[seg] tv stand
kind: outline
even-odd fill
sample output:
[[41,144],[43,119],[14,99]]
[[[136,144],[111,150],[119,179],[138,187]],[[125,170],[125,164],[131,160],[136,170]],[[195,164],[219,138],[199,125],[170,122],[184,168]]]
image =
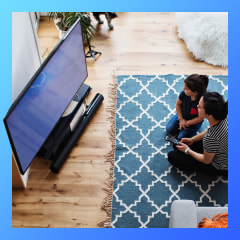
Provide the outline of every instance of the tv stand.
[[89,48],[89,50],[85,55],[86,58],[93,57],[96,62],[96,57],[99,53],[100,56],[102,53],[91,49],[93,48],[91,47],[95,47],[93,46],[91,46],[89,42],[89,39],[87,39],[87,43]]
[[50,167],[51,171],[55,173],[58,173],[73,148],[81,135],[92,118],[94,114],[100,105],[104,98],[101,94],[97,93],[89,105],[87,105],[85,99],[91,90],[91,87],[85,84],[83,84],[72,100],[68,107],[63,114],[58,123],[38,153],[39,156],[52,160],[52,163]]

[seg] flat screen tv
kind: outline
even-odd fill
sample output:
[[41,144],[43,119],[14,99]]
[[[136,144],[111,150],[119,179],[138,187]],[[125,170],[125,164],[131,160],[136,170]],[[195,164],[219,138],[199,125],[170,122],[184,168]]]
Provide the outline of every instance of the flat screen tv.
[[78,90],[82,85],[88,75],[87,71],[84,47],[81,29],[80,18],[67,32],[63,38],[59,42],[29,81],[27,85],[15,100],[4,118],[4,122],[15,159],[16,159],[20,172],[24,174],[30,165],[40,149],[58,122],[67,107]]

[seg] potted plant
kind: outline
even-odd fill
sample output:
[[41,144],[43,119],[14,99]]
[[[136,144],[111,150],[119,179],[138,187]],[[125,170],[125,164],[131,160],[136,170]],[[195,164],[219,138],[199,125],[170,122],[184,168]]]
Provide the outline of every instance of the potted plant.
[[88,12],[49,12],[49,19],[53,19],[56,26],[59,31],[59,37],[61,38],[68,29],[70,27],[75,23],[78,18],[80,18],[80,21],[82,30],[83,40],[86,45],[90,39],[95,36],[95,31],[96,31],[94,27],[91,23],[90,17]]

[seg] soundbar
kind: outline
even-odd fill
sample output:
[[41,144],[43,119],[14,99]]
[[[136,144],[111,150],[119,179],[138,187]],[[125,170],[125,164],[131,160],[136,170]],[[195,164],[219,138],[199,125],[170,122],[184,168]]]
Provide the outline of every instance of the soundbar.
[[[61,145],[61,147],[59,147],[63,150],[57,155],[53,161],[52,165],[50,167],[51,171],[55,173],[58,173],[71,151],[82,134],[95,113],[102,102],[104,98],[103,97],[100,93],[97,93],[85,111],[84,114],[79,114],[80,120],[75,119],[71,120],[74,122],[71,127],[71,122],[70,124],[67,131],[68,132],[68,136]],[[64,142],[64,146],[62,146],[63,144]]]
[[41,148],[38,153],[38,156],[40,156],[46,159],[54,160],[57,157],[64,146],[65,143],[68,139],[71,134],[72,129],[71,131],[70,125],[71,121],[77,121],[72,119],[80,119],[79,113],[85,111],[84,107],[84,103],[85,99],[88,95],[91,90],[91,88],[89,85],[83,84],[76,94],[73,98],[67,109],[65,111],[54,129]]

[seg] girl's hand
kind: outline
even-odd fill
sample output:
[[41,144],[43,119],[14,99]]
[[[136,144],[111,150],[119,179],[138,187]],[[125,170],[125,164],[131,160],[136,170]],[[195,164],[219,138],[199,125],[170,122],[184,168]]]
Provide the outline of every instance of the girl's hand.
[[186,129],[187,127],[187,121],[185,119],[181,119],[183,120],[179,121],[179,130],[183,129],[181,128]]
[[186,121],[185,127],[190,127],[189,121]]

